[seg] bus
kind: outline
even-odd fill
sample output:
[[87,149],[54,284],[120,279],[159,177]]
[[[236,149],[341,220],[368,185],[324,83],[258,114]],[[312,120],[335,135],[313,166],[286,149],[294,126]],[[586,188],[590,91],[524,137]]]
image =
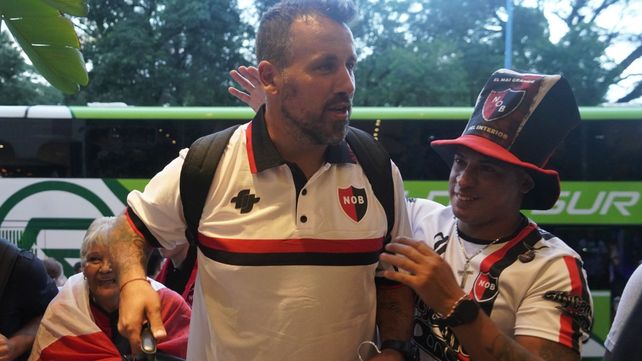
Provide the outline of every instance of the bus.
[[[188,107],[0,106],[0,236],[36,253],[40,258],[53,257],[61,262],[67,275],[72,274],[72,265],[79,260],[78,249],[86,228],[95,217],[119,214],[124,209],[127,192],[142,188],[153,175],[198,137],[250,120],[255,114],[247,107]],[[596,316],[593,332],[598,355],[610,324],[612,301],[616,301],[629,275],[642,258],[642,107],[582,107],[580,111],[583,122],[566,138],[546,167],[558,170],[562,181],[560,198],[551,210],[524,212],[544,228],[559,236],[583,256],[595,302]],[[473,109],[466,107],[355,107],[352,114],[352,124],[379,139],[401,170],[407,195],[447,203],[447,180],[449,168],[430,147],[430,140],[454,138],[460,135]]]

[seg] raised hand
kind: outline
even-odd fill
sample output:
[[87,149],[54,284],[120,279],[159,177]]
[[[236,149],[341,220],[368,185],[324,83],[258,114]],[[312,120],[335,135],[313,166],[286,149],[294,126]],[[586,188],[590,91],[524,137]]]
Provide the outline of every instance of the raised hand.
[[265,102],[265,92],[259,78],[259,73],[257,68],[253,66],[245,67],[247,66],[239,66],[238,70],[233,70],[229,73],[232,78],[244,92],[234,87],[229,87],[228,92],[232,95],[252,108],[256,112]]

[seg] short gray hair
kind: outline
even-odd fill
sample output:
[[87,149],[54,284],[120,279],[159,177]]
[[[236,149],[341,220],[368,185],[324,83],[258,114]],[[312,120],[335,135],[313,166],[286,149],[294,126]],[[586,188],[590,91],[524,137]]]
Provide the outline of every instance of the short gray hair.
[[87,254],[90,248],[95,245],[109,245],[109,231],[116,221],[116,217],[101,217],[94,220],[89,226],[83,240],[80,250],[81,265],[85,265]]

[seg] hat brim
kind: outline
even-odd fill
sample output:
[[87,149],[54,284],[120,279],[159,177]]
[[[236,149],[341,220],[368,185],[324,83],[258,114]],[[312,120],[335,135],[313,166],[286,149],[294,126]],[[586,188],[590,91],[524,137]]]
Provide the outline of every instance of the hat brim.
[[435,140],[430,143],[431,146],[441,157],[447,163],[452,166],[455,151],[458,146],[463,146],[489,157],[523,168],[533,178],[534,184],[534,188],[525,195],[522,202],[521,208],[525,209],[546,210],[552,208],[560,195],[560,182],[558,172],[541,168],[531,163],[523,162],[510,152],[498,144],[480,136],[472,135],[463,135],[458,138],[447,140]]

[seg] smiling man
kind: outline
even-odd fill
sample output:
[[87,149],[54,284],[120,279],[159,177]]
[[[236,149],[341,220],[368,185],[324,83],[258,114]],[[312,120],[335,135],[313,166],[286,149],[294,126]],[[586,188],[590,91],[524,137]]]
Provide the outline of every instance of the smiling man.
[[521,213],[520,209],[550,209],[561,193],[557,171],[543,168],[557,146],[580,121],[579,112],[569,84],[559,75],[524,74],[502,69],[493,74],[480,94],[473,115],[458,139],[432,141],[431,145],[451,167],[449,179],[450,206],[446,207],[426,200],[409,200],[409,211],[414,238],[421,241],[402,239],[388,245],[386,249],[397,254],[381,254],[381,259],[407,272],[386,271],[385,276],[412,287],[420,297],[415,309],[414,343],[418,346],[422,360],[579,360],[581,344],[589,335],[592,318],[591,299],[580,257],[560,239],[542,229]]
[[[377,359],[402,360],[404,355],[394,345],[409,340],[412,315],[412,291],[405,286],[377,287],[374,281],[379,258],[388,229],[386,213],[346,137],[355,87],[354,71],[356,56],[352,34],[347,24],[355,13],[354,4],[341,0],[282,1],[264,14],[257,35],[258,78],[265,89],[265,106],[261,107],[252,121],[237,128],[231,136],[217,168],[198,228],[198,278],[195,288],[187,360],[249,361],[314,360],[355,361],[360,343],[373,339],[376,321],[383,339],[394,341]],[[112,252],[118,273],[121,298],[119,328],[137,348],[143,318],[147,318],[156,337],[166,335],[158,319],[158,299],[144,279],[144,258],[150,247],[175,248],[187,242],[179,182],[186,150],[152,179],[144,192],[132,192],[128,198],[128,207],[113,230]],[[395,221],[390,233],[394,236],[410,235],[401,179],[396,165],[389,163],[392,175]]]

